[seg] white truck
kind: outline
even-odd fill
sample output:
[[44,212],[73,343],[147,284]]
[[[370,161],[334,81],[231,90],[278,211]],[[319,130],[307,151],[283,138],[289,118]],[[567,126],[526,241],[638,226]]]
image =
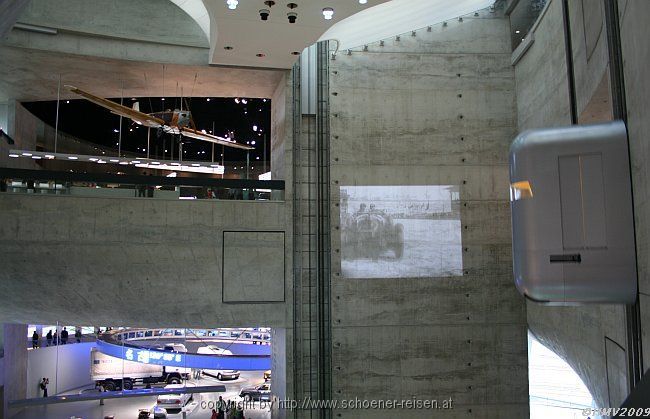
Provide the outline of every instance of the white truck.
[[152,384],[179,384],[185,379],[189,379],[189,368],[168,367],[125,360],[107,355],[93,349],[91,352],[91,378],[97,386],[103,387],[107,391],[124,390],[129,390],[133,389],[134,385],[142,385],[149,386]]

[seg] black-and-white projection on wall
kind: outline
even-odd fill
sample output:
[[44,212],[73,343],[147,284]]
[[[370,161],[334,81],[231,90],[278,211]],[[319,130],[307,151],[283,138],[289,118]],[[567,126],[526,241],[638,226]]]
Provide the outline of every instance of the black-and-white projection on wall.
[[341,186],[340,191],[341,243],[341,267],[343,276],[349,278],[404,278],[462,276],[462,254],[459,187],[451,185],[426,185],[422,186]]

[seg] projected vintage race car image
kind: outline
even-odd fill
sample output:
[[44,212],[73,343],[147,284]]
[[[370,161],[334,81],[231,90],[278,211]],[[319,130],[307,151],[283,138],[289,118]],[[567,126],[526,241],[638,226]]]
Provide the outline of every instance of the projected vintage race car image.
[[462,250],[460,220],[459,188],[455,186],[428,185],[424,186],[342,186],[340,191],[342,271],[344,277],[352,278],[442,277],[460,275],[462,271]]

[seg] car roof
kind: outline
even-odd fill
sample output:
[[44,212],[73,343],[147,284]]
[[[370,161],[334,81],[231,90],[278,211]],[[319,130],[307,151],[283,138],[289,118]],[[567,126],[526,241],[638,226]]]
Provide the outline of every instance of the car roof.
[[169,384],[164,387],[164,389],[176,389],[188,387],[195,387],[195,384],[191,383],[186,383],[184,384]]

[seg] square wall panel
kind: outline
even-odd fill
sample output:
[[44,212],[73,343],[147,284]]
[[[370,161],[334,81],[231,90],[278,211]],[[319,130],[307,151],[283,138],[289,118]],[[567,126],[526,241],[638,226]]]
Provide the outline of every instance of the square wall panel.
[[223,231],[223,246],[222,301],[226,303],[272,303],[285,301],[285,232],[256,231]]

